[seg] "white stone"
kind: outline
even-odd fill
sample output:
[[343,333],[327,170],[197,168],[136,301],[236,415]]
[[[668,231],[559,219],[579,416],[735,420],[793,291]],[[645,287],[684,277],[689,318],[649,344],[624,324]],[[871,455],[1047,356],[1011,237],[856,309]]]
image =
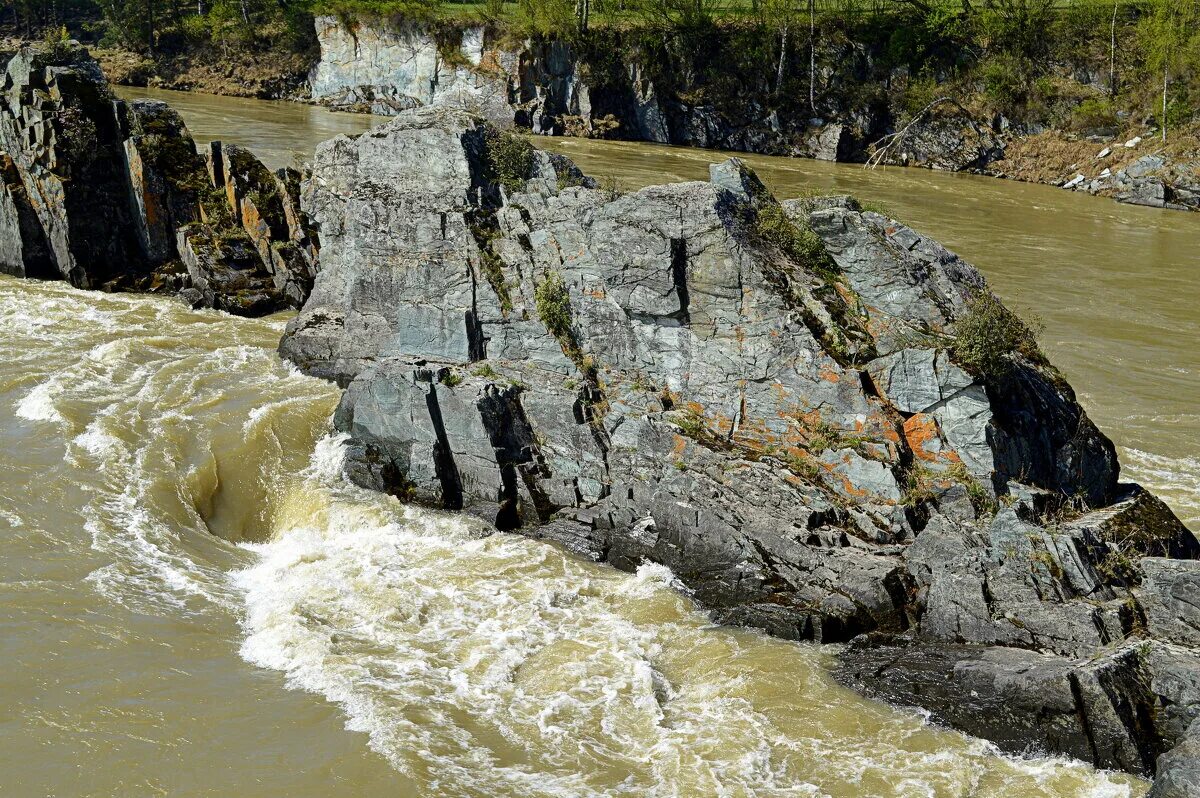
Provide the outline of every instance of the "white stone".
[[1131,149],[1137,147],[1142,141],[1142,137],[1138,136],[1125,142],[1124,147]]

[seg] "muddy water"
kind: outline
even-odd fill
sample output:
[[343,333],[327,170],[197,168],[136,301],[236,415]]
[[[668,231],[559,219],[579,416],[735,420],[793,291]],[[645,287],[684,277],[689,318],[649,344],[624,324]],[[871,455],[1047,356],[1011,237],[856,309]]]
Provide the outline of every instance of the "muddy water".
[[322,107],[301,104],[188,93],[150,88],[117,87],[118,95],[129,99],[146,98],[166,101],[182,113],[190,131],[198,143],[206,143],[215,139],[250,147],[261,160],[272,169],[293,166],[310,158],[316,144],[339,134],[355,135],[385,120],[368,115],[331,111]]
[[[928,726],[918,716],[864,701],[830,682],[817,649],[709,626],[659,568],[626,575],[571,559],[550,546],[484,531],[459,518],[415,511],[346,485],[338,475],[342,443],[327,431],[337,391],[291,370],[273,355],[284,319],[248,320],[190,311],[166,299],[77,292],[58,284],[0,280],[0,623],[0,794],[7,796],[744,796],[1104,798],[1142,795],[1145,784],[1057,759],[1000,757],[985,743]],[[1186,360],[1169,367],[1176,339],[1140,341],[1121,329],[1165,329],[1189,316],[1171,313],[1182,287],[1112,300],[1040,275],[1061,266],[1076,234],[1064,228],[1022,276],[1004,276],[987,263],[1018,243],[971,252],[1004,292],[1036,280],[1048,296],[1076,302],[1027,302],[1047,319],[1047,342],[1111,434],[1160,458],[1185,458],[1196,424],[1167,423],[1188,408],[1170,402],[1196,373]],[[980,213],[997,231],[1019,229],[1019,202],[979,198],[967,184],[938,175],[874,175],[803,164],[813,169],[790,185],[864,181],[853,189],[967,251]],[[578,160],[601,174],[622,164],[632,182],[663,166],[666,175],[692,176],[708,155],[591,144]],[[1107,406],[1103,385],[1087,382],[1086,349],[1124,353],[1124,369],[1106,362],[1128,396]],[[173,96],[193,127],[230,101]],[[267,104],[222,138],[248,144],[276,111]],[[1089,298],[1137,310],[1113,310],[1109,325],[1080,326]],[[1092,229],[1092,268],[1106,256],[1101,230],[1123,223],[1120,209]],[[1147,215],[1168,242],[1185,240],[1175,219]],[[955,206],[962,206],[958,240],[934,226]],[[295,126],[271,133],[285,150],[307,146]],[[1131,291],[1141,282],[1099,272],[1082,281],[1094,287],[1109,279]],[[1046,194],[1048,214],[1079,218],[1053,194]],[[784,162],[766,177],[779,187],[793,165]]]

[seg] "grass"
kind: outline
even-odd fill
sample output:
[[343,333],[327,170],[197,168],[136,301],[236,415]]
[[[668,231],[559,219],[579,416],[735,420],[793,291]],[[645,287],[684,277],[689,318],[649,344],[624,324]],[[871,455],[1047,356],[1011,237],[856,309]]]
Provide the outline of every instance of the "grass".
[[827,252],[821,238],[805,225],[800,225],[791,220],[778,203],[772,201],[764,204],[758,209],[753,222],[754,230],[762,240],[777,248],[795,262],[828,281],[837,275],[837,266]]
[[920,464],[915,464],[905,473],[902,487],[901,504],[906,507],[914,508],[926,503],[935,498],[937,494],[934,483],[935,476],[928,468]]
[[1001,377],[1012,369],[1012,355],[1019,354],[1036,361],[1044,360],[1037,343],[1034,329],[987,291],[982,291],[970,302],[967,312],[957,321],[955,329],[956,338],[951,347],[955,358],[967,370],[986,377]]
[[534,146],[522,136],[488,126],[484,135],[485,154],[495,180],[510,193],[520,191],[532,174],[534,162]]

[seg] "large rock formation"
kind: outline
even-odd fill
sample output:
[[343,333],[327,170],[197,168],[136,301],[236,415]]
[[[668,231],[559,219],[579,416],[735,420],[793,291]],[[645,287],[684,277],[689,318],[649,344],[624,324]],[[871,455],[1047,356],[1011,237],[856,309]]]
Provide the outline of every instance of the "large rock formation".
[[[1018,320],[993,299],[978,271],[933,241],[844,197],[779,204],[736,159],[713,167],[710,181],[653,187],[620,196],[599,189],[573,166],[459,111],[425,107],[356,138],[339,137],[320,145],[302,203],[322,233],[322,268],[310,298],[283,338],[280,351],[302,369],[346,386],[335,424],[351,436],[348,470],[355,481],[417,503],[475,513],[503,529],[559,542],[582,555],[629,570],[646,561],[667,564],[718,621],[758,627],[787,638],[853,643],[843,657],[844,677],[866,691],[933,709],[940,718],[1018,749],[1033,744],[1147,774],[1199,713],[1195,539],[1157,498],[1119,481],[1115,453]],[[1177,779],[1189,779],[1187,747],[1167,763]]]
[[[596,64],[567,40],[537,38],[518,43],[497,39],[485,25],[440,30],[412,22],[386,23],[318,15],[315,24],[322,57],[309,76],[313,99],[335,108],[391,116],[419,106],[443,106],[470,111],[502,126],[514,124],[540,134],[595,136],[846,161],[858,155],[881,122],[873,108],[844,110],[832,121],[812,118],[811,110],[783,114],[754,100],[737,109],[684,98],[695,92],[663,89],[649,74],[657,56],[630,57],[601,76]],[[621,47],[617,42],[598,42],[593,49],[609,54]]]
[[299,174],[286,171],[273,175],[250,154],[238,148],[213,145],[202,158],[178,114],[160,101],[125,102],[114,98],[96,62],[78,44],[66,43],[56,46],[26,46],[8,58],[0,102],[0,271],[19,276],[66,279],[77,287],[182,291],[193,304],[256,315],[303,303],[315,272],[316,240],[299,208]]

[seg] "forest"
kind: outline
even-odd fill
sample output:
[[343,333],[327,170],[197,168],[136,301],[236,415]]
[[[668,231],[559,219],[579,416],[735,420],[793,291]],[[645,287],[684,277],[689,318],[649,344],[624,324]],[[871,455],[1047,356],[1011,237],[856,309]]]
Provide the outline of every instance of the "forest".
[[[188,51],[209,51],[215,59],[252,51],[308,53],[315,59],[314,14],[421,24],[450,31],[467,24],[483,24],[501,38],[551,37],[568,40],[598,62],[620,57],[625,48],[686,53],[719,84],[725,70],[734,90],[750,73],[759,93],[812,93],[824,42],[849,42],[870,55],[872,76],[903,70],[906,103],[913,112],[928,100],[947,92],[1018,120],[1059,127],[1116,124],[1117,115],[1139,115],[1164,130],[1195,122],[1200,104],[1200,0],[484,0],[475,3],[452,0],[10,0],[0,7],[0,25],[16,38],[77,38],[87,43],[134,52],[151,61]],[[1089,65],[1088,83],[1100,92],[1063,93],[1062,78],[1081,64]],[[712,59],[690,53],[717,53]]]

